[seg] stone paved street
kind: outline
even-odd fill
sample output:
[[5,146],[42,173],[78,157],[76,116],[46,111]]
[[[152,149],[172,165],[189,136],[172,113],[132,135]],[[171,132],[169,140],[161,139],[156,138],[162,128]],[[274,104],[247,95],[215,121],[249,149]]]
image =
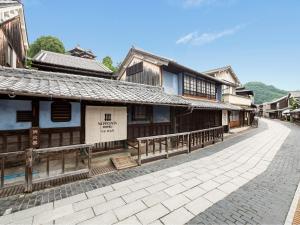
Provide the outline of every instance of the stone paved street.
[[[186,155],[171,158],[119,173],[100,177],[86,181],[73,184],[82,187],[89,187],[80,189],[76,193],[72,189],[64,194],[70,197],[63,198],[63,194],[69,185],[58,188],[24,196],[19,196],[3,199],[0,202],[2,213],[6,214],[0,218],[0,224],[171,224],[283,224],[287,214],[300,178],[300,160],[299,146],[300,128],[275,121],[262,120],[261,128],[251,131],[247,134],[236,137],[206,149]],[[48,198],[54,194],[60,195],[57,200]],[[105,180],[107,184],[98,182],[101,178]],[[89,182],[90,186],[83,186]],[[120,183],[119,177],[123,177]]]

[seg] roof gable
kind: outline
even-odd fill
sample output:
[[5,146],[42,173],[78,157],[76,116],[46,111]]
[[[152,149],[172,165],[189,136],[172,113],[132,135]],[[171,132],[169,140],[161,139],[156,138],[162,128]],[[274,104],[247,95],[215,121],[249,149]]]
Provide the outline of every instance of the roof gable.
[[232,77],[236,82],[237,85],[241,85],[241,83],[236,74],[230,65],[228,66],[223,67],[210,70],[204,72],[202,72],[211,76],[213,76],[217,73],[225,72],[227,71]]

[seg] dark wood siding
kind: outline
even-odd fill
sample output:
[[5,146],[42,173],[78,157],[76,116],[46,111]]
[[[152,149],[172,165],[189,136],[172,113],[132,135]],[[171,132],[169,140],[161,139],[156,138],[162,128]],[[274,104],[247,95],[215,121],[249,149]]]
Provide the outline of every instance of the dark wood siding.
[[17,67],[24,67],[24,63],[25,55],[26,55],[22,37],[22,34],[20,26],[20,19],[21,18],[17,17],[5,23],[0,26],[0,65],[5,66],[6,66],[6,57],[8,45],[10,44],[10,45],[16,53],[17,57]]

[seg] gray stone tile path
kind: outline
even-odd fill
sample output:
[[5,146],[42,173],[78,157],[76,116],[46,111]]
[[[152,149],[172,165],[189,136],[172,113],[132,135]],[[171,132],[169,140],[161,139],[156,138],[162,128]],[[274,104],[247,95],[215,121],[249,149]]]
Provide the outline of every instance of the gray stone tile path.
[[[56,201],[9,214],[0,217],[0,224],[168,224],[172,225],[189,223],[194,224],[201,224],[262,223],[257,214],[260,210],[264,213],[270,207],[267,202],[262,201],[266,196],[272,200],[268,193],[275,186],[270,186],[269,182],[278,178],[281,171],[277,171],[276,176],[263,176],[273,164],[282,145],[291,133],[291,129],[278,122],[264,120],[267,128],[258,133],[218,151],[199,158],[195,157],[188,161],[180,163],[180,156],[177,165],[160,169],[150,173],[91,190]],[[264,190],[258,191],[256,198],[251,198],[252,192],[246,189],[247,185],[254,190]],[[281,169],[289,166],[285,160],[281,160]],[[280,189],[277,194],[279,199],[284,190]],[[233,195],[236,204],[230,205]],[[289,191],[291,201],[294,193]],[[164,164],[167,160],[159,162]],[[285,154],[289,155],[286,149]],[[285,172],[285,177],[289,175]],[[189,157],[194,156],[190,153]],[[154,165],[159,166],[158,162]],[[278,208],[282,207],[279,203]]]

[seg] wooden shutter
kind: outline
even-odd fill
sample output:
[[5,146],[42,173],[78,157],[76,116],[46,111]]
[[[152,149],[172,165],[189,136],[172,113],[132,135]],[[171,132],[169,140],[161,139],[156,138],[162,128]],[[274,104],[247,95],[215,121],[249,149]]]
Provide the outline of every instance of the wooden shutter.
[[33,111],[17,111],[16,114],[16,122],[32,122],[32,117],[33,119],[32,112]]
[[51,105],[51,120],[54,122],[69,122],[71,119],[71,104],[68,102],[53,102]]

